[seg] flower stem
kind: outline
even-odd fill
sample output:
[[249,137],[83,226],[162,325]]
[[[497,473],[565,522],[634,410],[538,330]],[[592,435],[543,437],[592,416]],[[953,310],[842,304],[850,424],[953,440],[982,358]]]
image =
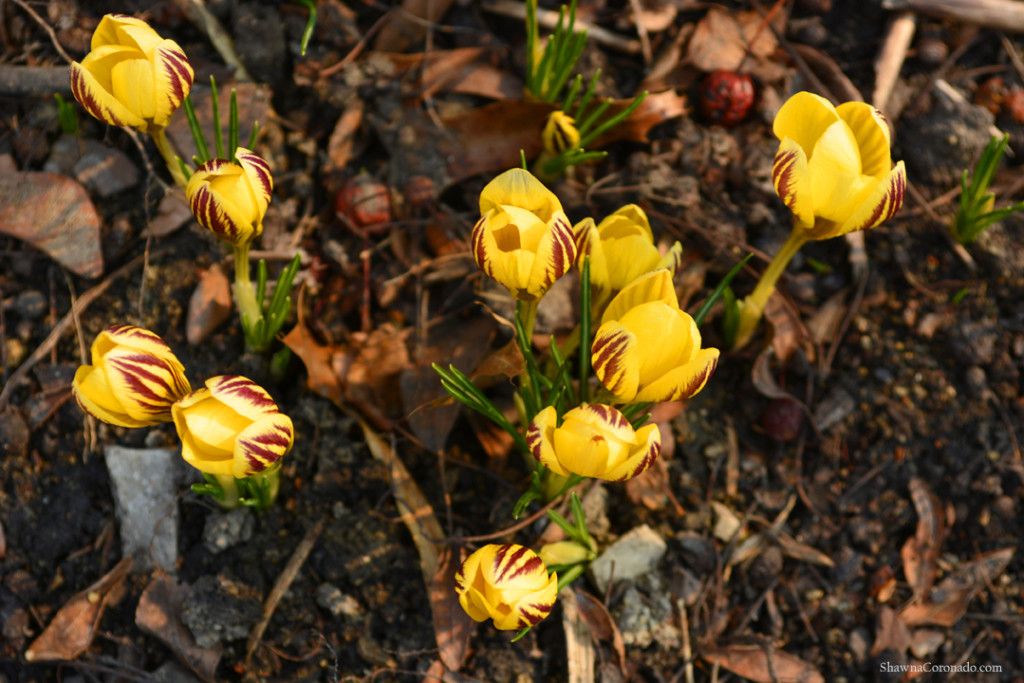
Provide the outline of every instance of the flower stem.
[[777,282],[794,255],[808,240],[805,229],[795,224],[793,229],[786,241],[765,270],[752,293],[741,302],[737,333],[732,348],[737,349],[741,348],[749,342],[763,314],[768,301],[775,290]]
[[223,499],[217,499],[218,504],[225,509],[232,509],[239,506],[240,498],[239,491],[236,480],[233,475],[225,475],[217,474],[213,476],[219,485],[223,495]]
[[251,345],[255,340],[250,339],[252,331],[262,316],[261,304],[257,301],[255,289],[250,278],[250,271],[249,252],[250,244],[247,242],[234,247],[235,280],[233,284],[233,291],[236,305],[240,314],[247,342]]
[[178,159],[176,155],[171,147],[166,135],[164,128],[157,128],[151,131],[151,136],[161,154],[174,181],[183,191],[187,185],[187,180],[182,172]]

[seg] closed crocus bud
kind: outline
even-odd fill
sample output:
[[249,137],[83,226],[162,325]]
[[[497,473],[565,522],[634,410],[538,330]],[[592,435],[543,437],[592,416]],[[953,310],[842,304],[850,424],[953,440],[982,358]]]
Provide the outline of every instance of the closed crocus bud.
[[573,227],[578,251],[576,264],[581,267],[585,256],[590,256],[590,282],[594,301],[599,304],[608,299],[612,293],[620,291],[643,274],[661,268],[668,269],[673,275],[682,263],[682,245],[677,241],[663,257],[654,244],[653,234],[646,213],[638,205],[630,204],[619,209],[596,225],[592,218],[585,219]]
[[798,225],[805,231],[808,239],[820,240],[875,226],[891,218],[902,205],[906,186],[906,172],[902,161],[892,166],[890,152],[890,134],[887,122],[881,112],[866,103],[848,102],[836,107],[822,97],[801,91],[789,99],[778,112],[773,125],[774,133],[781,141],[773,166],[773,181],[776,192],[791,210]]
[[73,62],[71,66],[71,87],[75,98],[91,115],[111,125],[127,126],[148,134],[165,128],[191,89],[193,81],[193,71],[184,52],[174,41],[162,38],[142,20],[122,15],[105,15],[93,35],[90,51],[81,63]]
[[490,182],[481,192],[480,209],[482,215],[472,231],[472,247],[475,260],[485,273],[506,287],[514,298],[527,302],[539,300],[555,281],[567,272],[575,260],[576,250],[572,229],[557,197],[529,172],[521,169],[513,169],[502,174]]
[[575,125],[574,119],[559,109],[549,114],[542,132],[542,141],[545,152],[552,156],[557,156],[567,151],[578,149],[580,141],[580,135]]
[[496,628],[502,630],[517,630],[537,624],[550,614],[557,596],[557,576],[554,572],[549,576],[543,562],[535,552],[523,546],[515,544],[498,545],[490,544],[476,551],[465,560],[455,576],[455,587],[461,605],[471,618],[479,622],[492,618]]
[[636,432],[622,413],[611,406],[585,403],[565,413],[560,427],[555,407],[548,407],[538,413],[527,430],[526,439],[535,459],[556,474],[567,478],[572,474],[613,481],[632,479],[647,470],[656,460],[661,448],[660,431],[656,424],[648,424]]
[[235,154],[238,163],[221,159],[213,159],[200,166],[187,182],[186,195],[193,214],[199,223],[211,231],[219,238],[235,246],[249,243],[262,232],[262,221],[270,202],[273,186],[272,177],[268,163],[258,155],[244,148],[238,147]]
[[569,566],[590,561],[595,557],[595,553],[584,545],[574,540],[565,540],[544,545],[538,555],[547,567],[564,566]]
[[701,349],[701,337],[694,319],[679,308],[670,273],[666,270],[657,270],[642,276],[622,290],[607,306],[592,346],[592,363],[595,373],[607,389],[624,403],[669,401],[691,397],[701,390],[717,366],[719,350],[714,348]]
[[73,393],[82,409],[104,422],[125,427],[143,427],[171,421],[171,405],[190,392],[190,385],[184,374],[184,367],[159,336],[143,328],[124,325],[108,328],[97,337],[91,348],[92,365],[83,365],[77,369],[73,382]]
[[263,388],[246,377],[226,375],[207,379],[205,388],[193,392],[173,405],[172,418],[183,445],[182,456],[189,464],[205,473],[217,476],[227,475],[240,479],[254,475],[274,467],[291,448],[294,440],[293,426],[290,418],[279,412],[277,405]]

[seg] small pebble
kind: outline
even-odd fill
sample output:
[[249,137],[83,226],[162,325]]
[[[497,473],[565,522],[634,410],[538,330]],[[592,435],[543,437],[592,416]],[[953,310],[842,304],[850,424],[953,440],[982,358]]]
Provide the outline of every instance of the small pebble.
[[207,518],[203,532],[203,544],[211,553],[216,554],[251,539],[253,535],[255,522],[252,512],[247,508],[242,507],[224,511],[215,511]]

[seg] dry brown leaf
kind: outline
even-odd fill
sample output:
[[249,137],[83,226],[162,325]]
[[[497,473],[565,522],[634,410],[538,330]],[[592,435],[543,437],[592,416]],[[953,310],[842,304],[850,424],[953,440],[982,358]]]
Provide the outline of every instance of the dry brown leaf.
[[785,533],[777,533],[775,539],[785,555],[799,561],[826,567],[834,567],[835,563],[828,555],[806,544],[800,542]]
[[438,22],[448,10],[454,0],[403,0],[400,7],[393,10],[378,35],[374,43],[374,50],[390,52],[406,52],[423,38],[428,27]]
[[734,71],[740,68],[749,47],[752,56],[764,58],[773,54],[779,45],[770,28],[762,27],[763,20],[759,14],[752,11],[733,13],[721,7],[713,6],[697,24],[688,46],[688,60],[703,71],[727,70]]
[[880,607],[877,619],[875,639],[870,652],[873,657],[888,649],[901,653],[906,651],[911,642],[912,635],[909,627],[901,615],[891,608],[884,605]]
[[800,321],[798,314],[779,293],[774,293],[769,299],[764,312],[764,319],[772,328],[771,344],[779,361],[785,363],[797,349],[808,344],[810,340],[810,334]]
[[327,163],[325,167],[328,172],[344,168],[354,156],[356,137],[363,120],[365,108],[363,100],[359,98],[353,98],[339,118],[328,141],[327,150]]
[[450,547],[441,545],[440,541],[445,535],[433,509],[393,448],[362,419],[357,417],[372,456],[389,469],[393,496],[401,518],[409,531],[419,554],[422,573],[430,599],[436,638],[442,661],[449,670],[456,671],[460,668],[468,652],[468,641],[473,625],[472,620],[458,604],[454,591],[454,575],[459,565]]
[[618,663],[621,672],[625,675],[626,658],[624,640],[614,620],[604,604],[594,596],[582,590],[574,591],[580,617],[588,626],[593,636],[600,641],[610,642]]
[[846,296],[849,288],[843,288],[827,299],[818,309],[808,322],[806,326],[811,336],[812,341],[818,346],[834,340],[841,324],[847,313],[848,308],[845,303]]
[[742,644],[736,644],[707,649],[701,652],[701,657],[710,663],[716,663],[732,672],[758,683],[824,683],[824,678],[811,664],[799,658],[776,649],[768,645],[763,646]]
[[523,84],[521,80],[509,72],[498,69],[486,62],[481,61],[481,57],[489,53],[488,49],[477,47],[468,47],[449,50],[436,50],[426,53],[374,53],[373,58],[389,61],[395,71],[394,77],[398,77],[413,69],[422,68],[422,72],[418,74],[417,95],[424,98],[430,97],[439,92],[458,92],[483,96],[499,100],[514,100],[522,96]]
[[78,275],[93,278],[101,276],[104,267],[100,243],[100,218],[84,187],[74,179],[59,174],[46,172],[19,172],[0,176],[0,233],[19,239],[46,253],[59,263]]
[[126,557],[98,581],[88,588],[76,594],[60,609],[40,636],[36,638],[24,653],[25,660],[31,662],[73,660],[87,650],[92,642],[100,619],[107,604],[115,602],[123,595],[123,583],[133,564],[131,557]]
[[334,360],[337,353],[334,347],[320,344],[315,340],[302,319],[300,306],[299,322],[282,340],[303,362],[307,371],[309,388],[318,394],[327,398],[336,403],[340,402],[344,393],[344,388],[334,369]]
[[214,263],[204,274],[190,298],[186,322],[186,340],[192,345],[200,344],[222,323],[231,315],[232,309],[231,286],[223,267],[220,263]]
[[901,616],[908,625],[915,626],[927,624],[943,627],[952,627],[963,617],[969,601],[1004,571],[1014,554],[1015,548],[1011,547],[983,554],[978,559],[962,566],[945,578],[931,590],[930,598],[909,605],[901,611]]
[[164,643],[177,657],[202,679],[211,683],[216,680],[216,671],[221,655],[220,649],[205,649],[197,645],[191,633],[181,621],[181,606],[188,593],[188,587],[169,575],[158,571],[142,593],[135,614],[135,623],[141,630],[154,636]]
[[501,375],[513,379],[523,373],[523,359],[522,354],[514,338],[504,346],[494,351],[483,360],[469,378],[473,380]]
[[657,33],[665,30],[672,26],[679,12],[676,2],[661,0],[642,0],[638,3],[639,9],[639,15],[634,17],[634,21],[638,26],[642,26],[648,33]]
[[937,571],[936,564],[946,532],[941,504],[937,497],[932,493],[923,479],[914,476],[909,483],[910,493],[918,518],[915,536],[908,539],[901,549],[901,555],[905,577],[913,590],[915,598],[928,598]]

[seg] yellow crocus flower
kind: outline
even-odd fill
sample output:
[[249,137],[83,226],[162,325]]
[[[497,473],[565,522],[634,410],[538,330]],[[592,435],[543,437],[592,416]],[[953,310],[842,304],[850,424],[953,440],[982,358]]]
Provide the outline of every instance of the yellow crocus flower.
[[580,141],[580,134],[575,125],[575,120],[570,116],[561,110],[555,110],[548,116],[542,131],[542,141],[544,150],[552,159],[567,151],[578,149]]
[[571,226],[557,197],[529,172],[521,169],[512,169],[500,175],[485,186],[480,197],[481,217],[472,230],[472,249],[475,260],[485,273],[506,287],[514,298],[527,302],[535,302],[543,296],[554,282],[568,271],[576,258],[576,247]]
[[184,374],[184,367],[160,337],[149,330],[127,325],[110,327],[98,335],[91,348],[92,365],[82,365],[76,372],[72,385],[74,396],[82,409],[104,422],[125,427],[143,427],[171,421],[172,404],[190,392],[190,385]]
[[270,203],[273,187],[273,181],[269,166],[266,161],[252,151],[239,146],[235,154],[237,162],[220,159],[212,159],[199,167],[189,180],[186,189],[186,196],[192,211],[198,222],[223,240],[235,246],[249,243],[262,232],[262,221]]
[[612,406],[586,403],[566,412],[559,426],[556,409],[550,406],[538,412],[526,433],[527,442],[535,459],[556,474],[565,477],[575,474],[612,481],[623,481],[640,475],[652,466],[660,453],[661,443],[660,430],[656,424],[648,424],[636,432],[622,413]]
[[461,605],[471,618],[479,622],[491,619],[498,630],[517,630],[537,624],[550,614],[557,596],[557,574],[553,573],[549,576],[544,564],[538,555],[530,549],[516,544],[495,545],[491,544],[477,550],[464,561],[455,577],[455,587]]
[[689,398],[701,390],[717,366],[719,350],[714,348],[701,348],[701,336],[693,318],[679,308],[670,272],[666,270],[656,270],[640,277],[621,291],[607,306],[592,346],[592,365],[597,376],[607,389],[622,403],[668,401]]

